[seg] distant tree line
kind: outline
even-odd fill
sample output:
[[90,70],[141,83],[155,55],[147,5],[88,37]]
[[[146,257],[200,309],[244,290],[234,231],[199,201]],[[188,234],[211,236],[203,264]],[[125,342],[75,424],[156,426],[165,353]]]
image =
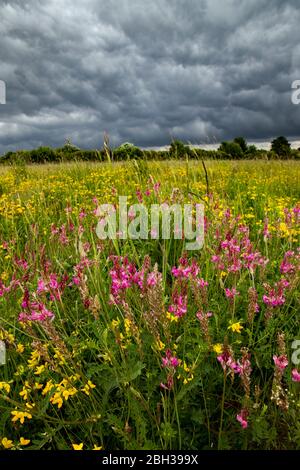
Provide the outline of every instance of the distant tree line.
[[291,145],[283,135],[271,141],[271,150],[265,150],[259,149],[254,145],[248,145],[244,137],[237,137],[232,141],[223,141],[217,150],[207,150],[190,146],[185,144],[179,140],[175,140],[171,142],[169,149],[165,150],[143,150],[130,143],[126,142],[116,148],[112,149],[106,144],[101,150],[87,150],[81,149],[75,146],[68,140],[64,146],[59,148],[41,147],[31,150],[23,150],[15,152],[8,152],[0,157],[0,163],[5,164],[12,164],[17,162],[30,163],[47,163],[79,161],[121,161],[135,159],[162,160],[173,159],[219,159],[226,160],[231,159],[235,160],[246,159],[300,159],[300,149],[291,149]]

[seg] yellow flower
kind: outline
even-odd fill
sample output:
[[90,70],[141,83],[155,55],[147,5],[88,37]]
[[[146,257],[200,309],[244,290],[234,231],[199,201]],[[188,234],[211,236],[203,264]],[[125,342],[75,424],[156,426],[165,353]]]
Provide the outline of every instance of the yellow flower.
[[112,320],[111,325],[113,329],[117,328],[119,326],[120,322],[120,321],[119,319],[115,320],[116,319]]
[[30,442],[30,439],[26,439],[23,437],[21,437],[20,440],[20,445],[25,446],[29,444],[30,444],[31,440]]
[[0,390],[3,390],[7,392],[5,393],[9,393],[10,392],[10,388],[11,388],[9,383],[5,382],[0,382]]
[[16,351],[21,354],[24,352],[24,348],[25,349],[23,344],[19,343],[18,344],[16,348]]
[[34,373],[35,375],[39,375],[45,370],[45,366],[43,365],[41,365],[37,367]]
[[90,395],[90,390],[96,387],[89,379],[88,382],[81,390],[82,391],[87,395]]
[[101,446],[97,446],[95,444],[93,450],[95,451],[99,451],[103,449],[103,447]]
[[51,391],[54,386],[54,385],[51,380],[49,380],[42,391],[42,395],[46,395],[49,391]]
[[1,442],[2,446],[6,449],[11,449],[9,448],[13,447],[13,441],[10,440],[5,437],[4,437]]
[[29,409],[33,409],[31,408],[35,407],[35,403],[29,404],[31,403],[26,403],[26,407]]
[[63,390],[62,394],[65,400],[68,400],[69,396],[75,395],[77,392],[76,388],[74,387],[73,387]]
[[223,351],[223,345],[219,343],[215,343],[217,344],[213,345],[213,348],[214,352],[218,353],[216,354],[221,354]]
[[29,392],[27,388],[24,386],[23,385],[23,389],[19,394],[23,399],[24,400],[28,400],[28,396]]
[[165,345],[160,339],[157,343],[157,347],[159,351],[163,350],[165,347]]
[[34,388],[34,389],[38,389],[36,390],[43,388],[43,384],[36,382],[35,381]]
[[35,368],[38,364],[40,360],[40,355],[37,351],[33,351],[31,354],[31,358],[28,360],[28,364],[29,368]]
[[286,224],[283,222],[282,221],[279,225],[279,230],[285,233],[289,232],[288,231],[288,228]]
[[54,405],[54,404],[58,404],[57,405],[59,409],[61,408],[63,404],[63,400],[59,392],[56,392],[53,397],[50,398],[50,402]]
[[79,443],[81,444],[72,444],[73,448],[73,450],[78,450],[76,451],[80,450],[83,450],[83,443]]
[[232,324],[227,328],[230,329],[234,332],[241,333],[241,331],[243,328],[243,326],[239,323],[241,322],[237,322]]
[[179,317],[178,317],[174,315],[170,312],[167,312],[166,315],[168,319],[172,322],[177,322],[179,321]]
[[20,420],[20,423],[23,424],[25,420],[25,418],[31,419],[32,417],[31,413],[19,411],[16,410],[11,412],[11,415],[13,415],[12,422],[18,422],[16,421]]

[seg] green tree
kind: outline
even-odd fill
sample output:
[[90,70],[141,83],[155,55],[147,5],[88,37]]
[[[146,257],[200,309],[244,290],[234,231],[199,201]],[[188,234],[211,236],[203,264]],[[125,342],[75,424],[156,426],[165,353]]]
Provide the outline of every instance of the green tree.
[[272,141],[271,148],[272,151],[278,155],[278,156],[287,158],[290,154],[291,150],[291,145],[288,141],[286,137],[282,136],[280,136]]
[[243,153],[241,148],[239,144],[235,142],[231,142],[226,141],[222,142],[218,150],[220,152],[221,152],[227,156],[235,159],[239,159],[243,158]]
[[241,137],[237,137],[234,139],[234,143],[236,143],[240,146],[243,153],[245,153],[247,152],[248,146],[246,141],[244,137],[240,136]]
[[114,159],[117,160],[123,160],[130,159],[139,158],[143,156],[143,154],[142,150],[137,147],[133,144],[128,142],[125,142],[118,147],[114,149],[113,154]]
[[186,157],[186,155],[190,155],[190,148],[183,143],[182,141],[178,140],[173,140],[170,146],[169,153],[171,158],[178,158],[180,159]]

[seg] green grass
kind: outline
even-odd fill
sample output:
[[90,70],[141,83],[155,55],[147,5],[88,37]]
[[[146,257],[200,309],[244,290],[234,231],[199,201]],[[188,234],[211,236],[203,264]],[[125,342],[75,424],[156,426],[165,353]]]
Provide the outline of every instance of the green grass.
[[[72,449],[72,445],[82,443],[85,450],[95,446],[109,449],[298,449],[300,445],[299,408],[299,384],[292,380],[292,370],[299,368],[293,361],[292,343],[299,335],[299,220],[300,166],[298,162],[279,161],[206,162],[208,182],[201,162],[157,162],[136,161],[116,164],[76,163],[56,165],[0,167],[0,337],[7,347],[7,363],[0,367],[0,442],[6,437],[14,448],[21,448],[20,437],[31,440],[23,449]],[[99,240],[94,232],[98,219],[94,212],[98,204],[106,203],[117,204],[119,195],[129,196],[130,203],[137,203],[137,190],[142,191],[144,204],[168,202],[204,203],[207,228],[203,250],[185,253],[184,240]],[[144,288],[135,284],[123,291],[121,304],[111,303],[111,282],[112,256],[125,257],[140,271],[144,269]],[[228,367],[224,371],[217,357],[222,351],[241,363],[247,352],[251,363],[250,388],[247,388],[247,378]],[[18,322],[20,311],[34,310],[33,302],[39,302],[55,315],[53,321]],[[191,266],[193,258],[201,272],[179,280],[172,275],[172,267],[179,267],[183,255]],[[187,305],[187,313],[179,318],[167,312],[177,293],[182,295]],[[271,308],[262,300],[272,287],[285,300],[281,305]],[[220,243],[229,240],[240,249],[231,259]],[[272,356],[287,356],[288,365],[280,375]],[[250,288],[255,289],[260,312],[251,314]],[[175,367],[162,365],[169,349],[180,363]],[[292,266],[286,274],[279,269],[287,251],[293,252],[289,260]],[[252,270],[246,265],[246,255],[253,254],[262,261]],[[242,409],[247,410],[248,426],[244,430],[236,418]],[[14,411],[29,413],[23,424],[12,421]],[[232,301],[226,297],[226,290],[235,288],[239,293]],[[157,284],[145,287],[148,273],[153,273]],[[27,292],[30,298],[31,310],[21,307]],[[206,288],[194,284],[197,277],[209,282]],[[281,294],[278,284],[284,279],[290,283]],[[220,265],[212,261],[212,256],[220,256]],[[155,193],[152,185],[158,182],[161,188]],[[195,315],[200,312],[204,313],[201,322]],[[231,324],[241,325],[240,334]],[[272,399],[276,388],[280,396]],[[2,447],[10,447],[4,439]],[[118,258],[124,269],[124,259]]]

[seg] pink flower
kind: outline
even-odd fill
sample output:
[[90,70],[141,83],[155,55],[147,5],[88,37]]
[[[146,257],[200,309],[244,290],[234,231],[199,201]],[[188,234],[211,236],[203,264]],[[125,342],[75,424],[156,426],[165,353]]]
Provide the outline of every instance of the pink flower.
[[160,187],[160,182],[158,182],[154,184],[153,187],[155,193],[157,193],[159,191]]
[[197,264],[193,259],[189,265],[189,263],[187,259],[182,257],[179,260],[180,265],[177,267],[174,266],[171,270],[171,272],[174,277],[183,279],[184,278],[188,278],[191,274],[193,277],[197,276],[200,270],[198,265]]
[[175,369],[176,368],[179,366],[179,361],[177,357],[173,356],[171,350],[167,348],[166,355],[163,359],[162,357],[162,366],[170,368],[170,367]]
[[153,272],[152,272],[148,274],[147,279],[147,285],[150,286],[155,286],[157,283],[157,273]]
[[202,312],[198,312],[196,315],[196,316],[199,320],[200,321],[206,319],[204,318],[209,318],[213,316],[213,313],[211,312],[207,312],[206,314]]
[[227,352],[224,352],[224,353],[218,356],[217,359],[220,363],[222,366],[223,370],[230,369],[235,373],[239,373],[241,372],[241,368],[239,364],[235,362],[231,355]]
[[280,369],[280,370],[284,370],[288,365],[288,360],[286,356],[287,355],[283,355],[279,356],[273,355],[273,359],[276,367]]
[[296,382],[300,382],[300,371],[299,373],[297,369],[293,369],[292,372],[292,381]]
[[202,278],[198,280],[197,279],[197,283],[200,288],[203,288],[208,286],[209,285],[207,281],[206,281]]
[[237,421],[241,424],[242,428],[245,429],[248,427],[248,423],[247,418],[249,413],[248,412],[246,409],[242,409],[240,413],[236,417]]
[[176,294],[174,295],[173,296],[173,304],[170,306],[168,310],[176,316],[179,317],[181,317],[185,315],[187,311],[187,307],[186,298],[181,295]]
[[52,320],[54,318],[54,314],[45,307],[42,303],[32,302],[28,304],[30,309],[29,313],[23,312],[21,312],[18,319],[22,322],[29,321],[44,321],[48,319]]
[[227,298],[232,298],[232,300],[235,296],[239,295],[239,292],[234,288],[230,289],[228,288],[225,289],[225,294]]
[[46,286],[44,281],[41,279],[38,280],[38,284],[37,291],[38,293],[47,292],[48,290]]
[[83,208],[79,214],[79,218],[80,220],[84,219],[87,215],[84,209]]

